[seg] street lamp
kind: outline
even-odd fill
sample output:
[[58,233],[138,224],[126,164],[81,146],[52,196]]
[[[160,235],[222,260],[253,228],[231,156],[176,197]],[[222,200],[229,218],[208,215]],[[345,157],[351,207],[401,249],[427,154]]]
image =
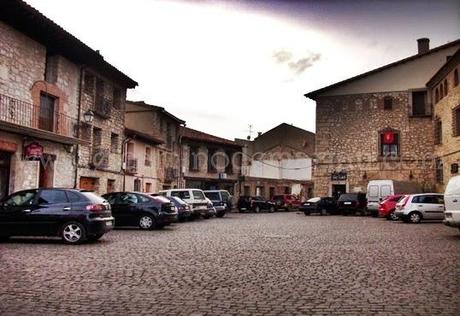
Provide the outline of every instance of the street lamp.
[[85,123],[90,124],[92,124],[94,117],[94,113],[90,110],[86,111],[83,115],[83,116]]

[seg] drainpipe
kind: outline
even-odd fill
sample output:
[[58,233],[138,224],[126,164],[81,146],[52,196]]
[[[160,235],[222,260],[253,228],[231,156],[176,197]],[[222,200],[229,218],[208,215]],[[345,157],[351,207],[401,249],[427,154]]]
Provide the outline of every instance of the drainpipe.
[[[79,85],[78,102],[78,106],[77,127],[77,139],[80,139],[81,116],[81,105],[83,80],[83,76],[84,66],[80,66],[80,80]],[[79,150],[80,146],[78,142],[75,151],[75,163],[74,184],[74,188],[78,188],[78,177],[79,155]]]
[[[121,172],[123,175],[123,191],[125,191],[126,185],[126,165],[127,161],[126,156],[127,151],[126,149],[128,142],[132,140],[134,138],[130,137],[125,137],[122,143],[121,154],[122,161]],[[125,168],[123,168],[123,164],[125,164]]]

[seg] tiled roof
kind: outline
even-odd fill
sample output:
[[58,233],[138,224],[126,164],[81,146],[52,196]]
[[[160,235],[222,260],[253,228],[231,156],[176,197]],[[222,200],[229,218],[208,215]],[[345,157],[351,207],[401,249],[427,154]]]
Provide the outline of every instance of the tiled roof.
[[156,144],[162,144],[166,142],[158,135],[149,134],[132,129],[126,128],[125,129],[125,135],[128,136],[132,137],[135,139],[140,139],[146,142]]
[[146,103],[143,101],[133,101],[127,100],[127,103],[136,104],[134,105],[142,106],[147,108],[151,108],[155,109],[159,111],[163,114],[167,116],[180,124],[185,124],[185,121],[179,118],[167,111],[163,107]]
[[184,138],[197,141],[210,143],[217,144],[227,145],[237,147],[243,147],[234,141],[219,137],[212,135],[186,127],[181,127],[180,130],[180,135]]

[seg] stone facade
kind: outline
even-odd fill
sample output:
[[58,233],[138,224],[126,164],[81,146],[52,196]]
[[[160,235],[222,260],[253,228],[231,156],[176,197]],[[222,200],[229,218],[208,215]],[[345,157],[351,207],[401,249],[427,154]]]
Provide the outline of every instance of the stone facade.
[[460,119],[456,117],[460,112],[460,89],[459,78],[460,66],[460,51],[458,51],[432,79],[427,85],[431,92],[432,101],[434,105],[435,131],[435,154],[437,171],[436,172],[436,192],[444,192],[446,185],[451,177],[459,174],[460,156],[460,128],[459,123]]
[[[431,116],[416,117],[411,115],[408,92],[389,92],[387,93],[376,93],[341,96],[321,97],[317,99],[316,163],[314,169],[315,195],[324,196],[333,194],[334,185],[346,185],[346,191],[366,191],[368,180],[378,179],[411,180],[423,184],[428,190],[433,182],[432,160],[433,144],[433,126]],[[380,134],[386,130],[395,131],[399,136],[399,153],[397,157],[382,157],[380,150]],[[347,179],[334,181],[330,179],[334,172],[343,172],[347,173]],[[384,109],[384,100],[387,96],[392,98],[392,108],[388,110]]]

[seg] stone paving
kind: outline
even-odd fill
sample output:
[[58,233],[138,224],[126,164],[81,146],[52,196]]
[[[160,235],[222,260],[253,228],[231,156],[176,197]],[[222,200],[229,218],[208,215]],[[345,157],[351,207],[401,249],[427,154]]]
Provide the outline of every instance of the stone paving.
[[359,315],[364,314],[387,315],[460,315],[460,232],[437,223],[407,224],[366,217],[306,216],[293,212],[266,214],[229,214],[224,218],[177,224],[162,230],[145,232],[134,229],[119,229],[108,234],[98,242],[76,246],[67,246],[56,240],[42,239],[16,239],[0,244],[0,315],[164,315]]

